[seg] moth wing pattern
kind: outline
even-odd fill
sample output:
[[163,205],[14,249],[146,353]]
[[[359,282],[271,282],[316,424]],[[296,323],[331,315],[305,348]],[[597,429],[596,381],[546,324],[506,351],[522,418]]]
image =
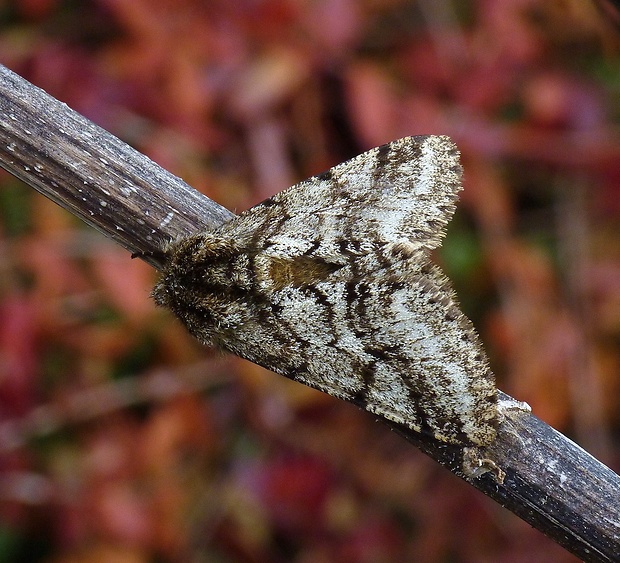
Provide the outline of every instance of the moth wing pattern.
[[176,241],[164,250],[170,259],[153,293],[157,303],[173,310],[199,340],[237,354],[285,376],[354,403],[375,414],[450,443],[487,445],[495,438],[496,392],[493,376],[471,323],[460,311],[449,283],[427,255],[440,244],[445,226],[453,213],[462,178],[458,152],[448,137],[408,137],[377,148],[296,185],[251,208],[215,230]]
[[301,182],[277,194],[245,212],[222,227],[222,232],[239,240],[284,256],[309,254],[342,262],[350,256],[365,255],[384,245],[401,245],[421,259],[440,244],[444,229],[452,216],[461,186],[461,169],[458,150],[447,136],[420,136],[404,138],[370,150],[323,173]]

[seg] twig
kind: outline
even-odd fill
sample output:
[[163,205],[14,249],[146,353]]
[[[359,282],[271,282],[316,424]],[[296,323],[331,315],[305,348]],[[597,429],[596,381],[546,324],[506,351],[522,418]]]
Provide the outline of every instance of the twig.
[[[5,169],[132,252],[143,255],[158,250],[160,241],[218,225],[233,216],[231,212],[207,198],[120,140],[4,67],[0,67],[0,116],[1,122],[0,143],[0,165]],[[158,267],[157,259],[150,257],[146,260]]]
[[[147,253],[156,251],[158,241],[219,225],[233,215],[114,137],[6,69],[0,67],[0,165],[133,252]],[[422,436],[410,430],[390,424],[393,429],[450,470],[519,516],[582,559],[605,562],[617,561],[620,550],[620,477],[565,437],[532,415],[521,403],[501,393],[500,410],[502,416],[497,439],[490,447],[483,449],[450,446]]]
[[4,420],[0,424],[0,455],[21,447],[34,439],[41,439],[58,432],[63,428],[87,422],[118,410],[145,403],[152,404],[173,398],[188,393],[193,393],[224,385],[230,378],[213,362],[201,362],[177,370],[172,373],[167,370],[158,370],[141,377],[128,377],[110,382],[92,386],[87,389],[72,391],[62,399],[38,406],[22,417]]

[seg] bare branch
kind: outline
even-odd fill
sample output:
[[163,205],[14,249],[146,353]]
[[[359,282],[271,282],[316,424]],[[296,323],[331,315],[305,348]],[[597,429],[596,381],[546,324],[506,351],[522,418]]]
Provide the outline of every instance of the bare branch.
[[69,211],[134,253],[147,254],[146,260],[158,267],[157,259],[147,255],[158,250],[160,241],[215,226],[232,217],[232,213],[195,190],[128,145],[4,67],[0,67],[0,165],[8,171]]

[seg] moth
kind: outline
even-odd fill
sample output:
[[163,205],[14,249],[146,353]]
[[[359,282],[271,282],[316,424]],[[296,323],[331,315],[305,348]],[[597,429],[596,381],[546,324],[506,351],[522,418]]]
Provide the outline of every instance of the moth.
[[497,419],[497,393],[492,372],[471,322],[461,312],[450,283],[428,255],[440,245],[446,225],[453,214],[461,184],[460,156],[453,142],[446,136],[406,137],[371,150],[277,194],[215,229],[172,241],[162,249],[166,264],[152,294],[157,304],[171,310],[200,342],[238,355],[282,375],[358,405],[372,413],[448,443],[485,446],[495,440]]

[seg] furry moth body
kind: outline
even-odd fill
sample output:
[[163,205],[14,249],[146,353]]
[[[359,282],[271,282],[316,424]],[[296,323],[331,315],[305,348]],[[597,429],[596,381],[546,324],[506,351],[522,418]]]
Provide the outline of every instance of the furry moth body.
[[497,395],[493,376],[471,323],[460,311],[448,280],[429,260],[429,252],[440,245],[445,226],[452,216],[462,182],[458,150],[447,136],[409,137],[378,147],[273,196],[216,229],[177,240],[163,248],[166,264],[153,293],[156,303],[173,311],[199,341],[236,354],[290,378],[356,404],[373,413],[449,443],[487,445],[495,438]]

